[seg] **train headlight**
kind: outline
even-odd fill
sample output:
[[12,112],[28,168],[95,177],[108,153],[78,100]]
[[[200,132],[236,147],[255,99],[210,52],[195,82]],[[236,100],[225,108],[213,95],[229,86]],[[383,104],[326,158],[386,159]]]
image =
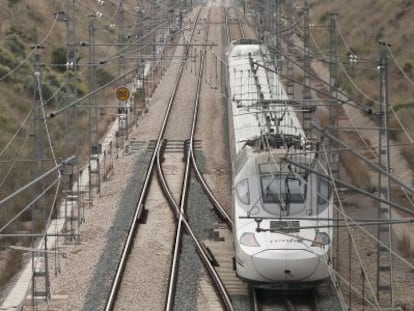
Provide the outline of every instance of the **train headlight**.
[[259,247],[260,245],[257,241],[255,237],[254,233],[248,232],[244,232],[246,233],[243,233],[240,239],[240,244],[241,244],[245,246],[254,247]]
[[314,240],[311,245],[313,247],[323,247],[330,244],[330,238],[328,234],[324,232],[316,232],[316,234]]

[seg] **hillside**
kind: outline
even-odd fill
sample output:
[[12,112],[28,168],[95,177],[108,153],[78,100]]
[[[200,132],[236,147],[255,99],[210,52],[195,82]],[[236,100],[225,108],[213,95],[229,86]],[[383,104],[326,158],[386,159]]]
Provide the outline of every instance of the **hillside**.
[[[321,0],[309,0],[311,24],[315,26],[311,28],[312,38],[314,51],[328,53],[329,49],[329,36],[328,29],[319,27],[329,25],[329,12],[337,13],[338,55],[341,63],[338,67],[339,85],[348,92],[361,103],[370,106],[375,110],[378,108],[379,90],[379,76],[377,68],[380,48],[379,40],[390,44],[388,51],[388,100],[394,111],[390,121],[391,135],[401,143],[412,143],[411,137],[414,137],[414,125],[412,121],[414,117],[414,40],[414,21],[412,17],[414,5],[414,1],[410,0],[381,1],[373,0],[360,1],[356,0],[343,1],[339,0],[326,1]],[[412,159],[414,153],[414,147],[410,144],[403,146],[402,151],[413,169],[414,163]],[[359,60],[355,63],[349,63],[349,54],[355,54]],[[408,132],[401,130],[400,121]]]
[[[97,62],[103,62],[97,65],[96,87],[114,79],[117,73],[118,58],[113,56],[119,49],[110,45],[117,41],[117,30],[109,25],[116,25],[118,9],[118,1],[79,0],[75,1],[59,0],[0,0],[0,132],[0,200],[30,181],[33,177],[55,166],[54,156],[58,162],[73,154],[76,148],[80,148],[80,162],[85,164],[88,151],[88,108],[74,108],[70,110],[74,119],[69,123],[65,113],[42,124],[40,132],[43,137],[42,147],[42,159],[37,165],[33,165],[33,151],[36,147],[36,140],[33,123],[34,90],[39,90],[34,67],[34,46],[42,46],[36,51],[40,53],[40,75],[39,79],[41,94],[40,101],[43,105],[45,115],[68,104],[68,98],[74,98],[74,89],[78,97],[83,96],[88,93],[89,48],[78,43],[89,41],[91,21],[95,25],[94,30],[95,42],[109,44],[94,48]],[[0,233],[28,232],[40,230],[53,203],[55,187],[38,207],[30,212],[30,202],[38,191],[32,187],[0,206]],[[5,249],[9,244],[16,244],[15,239],[2,239],[0,255],[0,285],[4,284],[20,266],[23,253]],[[66,70],[67,36],[67,5],[72,2],[75,6],[75,20],[73,33],[76,44],[76,70]],[[130,27],[136,21],[135,6],[137,1],[124,1],[124,23]],[[114,87],[99,92],[94,99],[101,106],[114,105]],[[102,134],[107,124],[114,119],[115,109],[99,111],[98,133]],[[76,88],[69,88],[65,81],[66,76],[74,77],[71,81],[76,80]],[[67,143],[66,139],[70,134],[78,138],[75,143]],[[31,240],[19,240],[17,244],[30,245]],[[53,147],[53,155],[47,138],[50,134]],[[23,214],[15,220],[12,219],[19,211]],[[35,214],[36,222],[32,222]],[[125,33],[130,29],[125,27]]]

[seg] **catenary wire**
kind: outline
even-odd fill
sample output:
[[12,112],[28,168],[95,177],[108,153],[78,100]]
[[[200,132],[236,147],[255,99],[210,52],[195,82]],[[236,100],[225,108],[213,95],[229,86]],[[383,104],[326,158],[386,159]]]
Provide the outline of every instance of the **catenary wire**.
[[[30,53],[26,56],[26,58],[10,71],[6,74],[4,76],[0,77],[0,82],[8,77],[21,67],[33,54],[35,50],[36,49],[32,49]],[[44,39],[38,44],[40,45],[44,44],[52,33],[56,25],[56,24],[58,17],[57,15],[56,15],[53,21],[53,23]]]
[[4,183],[7,179],[12,171],[16,164],[18,159],[22,153],[30,137],[29,133],[28,135],[27,134],[17,153],[14,155],[13,160],[7,171],[4,175],[0,183],[0,188],[2,187]]
[[[358,249],[356,242],[354,238],[351,230],[349,226],[348,219],[346,216],[342,202],[340,198],[339,191],[337,187],[335,182],[332,183],[336,198],[338,199],[339,207],[335,207],[337,211],[341,213],[345,220],[346,228],[348,232],[350,238],[361,268],[364,272],[367,277],[367,283],[373,297],[375,305],[379,308],[379,303],[372,285],[368,278],[368,274],[365,267]],[[331,165],[330,167],[329,159],[323,143],[322,145],[322,149],[327,165],[329,175],[331,178],[331,180],[334,180]]]
[[11,220],[9,220],[1,229],[0,227],[0,232],[4,231],[7,227],[11,224],[20,216],[27,210],[44,195],[57,183],[59,182],[59,184],[61,179],[62,178],[58,177],[47,187],[39,194],[27,205],[14,216],[13,216]]
[[33,110],[30,110],[29,112],[24,119],[12,137],[8,142],[5,147],[4,147],[0,153],[0,157],[2,157],[5,152],[7,151],[10,146],[14,141],[19,133],[23,130],[25,124],[29,118],[32,114]]

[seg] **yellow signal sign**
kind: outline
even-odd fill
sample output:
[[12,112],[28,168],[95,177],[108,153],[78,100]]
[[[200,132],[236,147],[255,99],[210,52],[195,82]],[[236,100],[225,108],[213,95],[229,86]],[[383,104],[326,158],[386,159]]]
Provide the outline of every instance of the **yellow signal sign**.
[[121,101],[125,101],[129,99],[130,95],[130,92],[128,88],[123,86],[122,87],[118,87],[116,90],[116,98]]

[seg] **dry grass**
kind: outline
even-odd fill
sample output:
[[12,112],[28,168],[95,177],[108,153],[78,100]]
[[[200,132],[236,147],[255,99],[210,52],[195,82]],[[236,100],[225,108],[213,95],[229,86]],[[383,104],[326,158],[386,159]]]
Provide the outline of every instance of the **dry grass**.
[[[0,263],[0,286],[4,286],[10,278],[22,268],[23,259],[22,252],[21,252],[14,250],[12,250],[2,251],[3,255],[3,259]],[[4,263],[1,262],[4,261]]]
[[359,159],[350,152],[348,151],[342,151],[341,154],[341,160],[345,167],[348,175],[350,176],[352,183],[356,186],[367,190],[371,190],[371,183],[369,171],[365,164]]
[[[377,63],[380,47],[377,41],[382,40],[390,43],[393,57],[389,56],[389,101],[391,105],[402,105],[413,102],[414,92],[412,85],[402,74],[393,59],[395,57],[399,66],[403,68],[406,74],[413,80],[414,76],[414,20],[412,16],[414,8],[414,2],[405,0],[386,1],[370,0],[350,0],[346,1],[340,0],[325,1],[321,0],[310,0],[311,22],[315,25],[329,25],[329,12],[337,12],[338,36],[338,54],[345,63],[344,65],[347,71],[362,92],[356,90],[345,76],[341,69],[337,69],[340,77],[339,84],[362,104],[372,105],[376,110],[378,106],[368,98],[377,100],[379,91],[379,75],[377,69]],[[312,34],[318,45],[326,54],[329,50],[329,35],[327,29],[317,27],[312,29]],[[403,109],[398,115],[411,136],[414,137],[413,109]],[[363,60],[350,68],[346,63],[346,56],[351,48]],[[403,153],[409,162],[413,162],[414,154],[413,148],[406,148]],[[398,123],[394,120],[391,125],[399,127]]]
[[[340,151],[340,157],[341,161],[346,170],[346,171],[352,182],[356,186],[367,190],[372,192],[370,173],[366,164],[354,155],[349,151]],[[329,116],[327,111],[323,112],[319,108],[317,116],[318,120],[323,128],[329,126]],[[356,145],[359,141],[358,139],[354,139],[349,135],[340,134],[341,138],[347,143],[352,145]]]
[[403,232],[401,236],[398,240],[397,242],[399,251],[407,258],[410,257],[414,257],[414,250],[411,245],[411,240],[409,235],[407,232]]
[[[26,56],[31,50],[31,46],[48,37],[48,41],[42,42],[45,47],[42,53],[42,62],[46,63],[42,68],[42,85],[60,85],[64,78],[62,73],[55,70],[51,63],[51,56],[54,50],[58,47],[66,46],[66,22],[54,22],[54,12],[66,10],[67,0],[44,0],[40,1],[26,0],[6,0],[0,2],[0,46],[3,47],[8,33],[12,33],[24,41]],[[3,149],[33,105],[33,93],[29,90],[34,80],[32,62],[30,58],[24,66],[15,72],[10,78],[0,81],[0,105],[1,109],[0,126],[1,131],[0,140],[0,151]],[[55,118],[48,120],[48,125],[58,159],[74,154],[78,146],[81,156],[80,163],[86,163],[88,151],[88,135],[86,135],[88,127],[88,115],[85,110],[79,109],[79,117],[74,118],[75,121],[65,128],[65,116],[70,110]],[[85,0],[81,2],[76,1],[76,41],[88,41],[88,30],[89,14],[99,9],[108,19],[97,20],[96,42],[115,42],[116,33],[109,33],[103,29],[103,25],[116,11],[115,2],[106,1],[104,6],[98,6],[95,0]],[[30,164],[23,164],[18,162],[7,180],[1,185],[0,198],[3,198],[29,181],[32,177]],[[21,155],[16,153],[26,136],[33,134],[31,117],[27,123],[25,128],[7,152],[3,154],[0,160],[27,159],[32,157],[33,139],[29,137],[27,147]],[[2,252],[3,256],[0,260],[0,284],[3,285],[21,266],[21,254],[9,250]],[[2,206],[0,213],[0,226],[4,225],[19,210],[25,206],[34,195],[33,193],[26,193],[12,201],[8,207]],[[80,64],[78,82],[80,89],[86,92],[87,70],[85,65],[88,61],[88,48],[78,47],[77,52],[78,64]],[[109,89],[97,96],[99,105],[114,105],[114,89]],[[23,222],[31,219],[31,212],[27,212],[9,227],[7,232],[14,232],[18,230],[23,230]],[[81,134],[76,146],[63,144],[65,135],[77,131]],[[117,51],[116,47],[110,51],[106,48],[96,48],[96,59],[100,60],[111,55]],[[108,124],[113,120],[114,116],[107,115],[99,120],[99,135],[103,135]],[[1,163],[0,168],[0,181],[2,181],[9,167],[8,163]],[[26,241],[2,240],[1,247],[17,243],[23,245]],[[55,109],[59,100],[46,106],[46,113]],[[131,14],[126,14],[126,24],[133,24],[135,17]],[[106,71],[117,72],[112,65],[102,65]],[[33,226],[40,232],[44,225],[40,221]],[[45,170],[53,165],[53,161],[45,161]],[[24,58],[14,55],[13,61],[20,62]],[[51,160],[50,151],[46,151],[44,156]],[[130,10],[130,3],[124,5],[125,10]],[[17,77],[19,83],[9,82]],[[44,204],[49,208],[51,204],[50,200]],[[27,70],[22,72],[23,67]],[[45,139],[45,149],[47,144]]]

